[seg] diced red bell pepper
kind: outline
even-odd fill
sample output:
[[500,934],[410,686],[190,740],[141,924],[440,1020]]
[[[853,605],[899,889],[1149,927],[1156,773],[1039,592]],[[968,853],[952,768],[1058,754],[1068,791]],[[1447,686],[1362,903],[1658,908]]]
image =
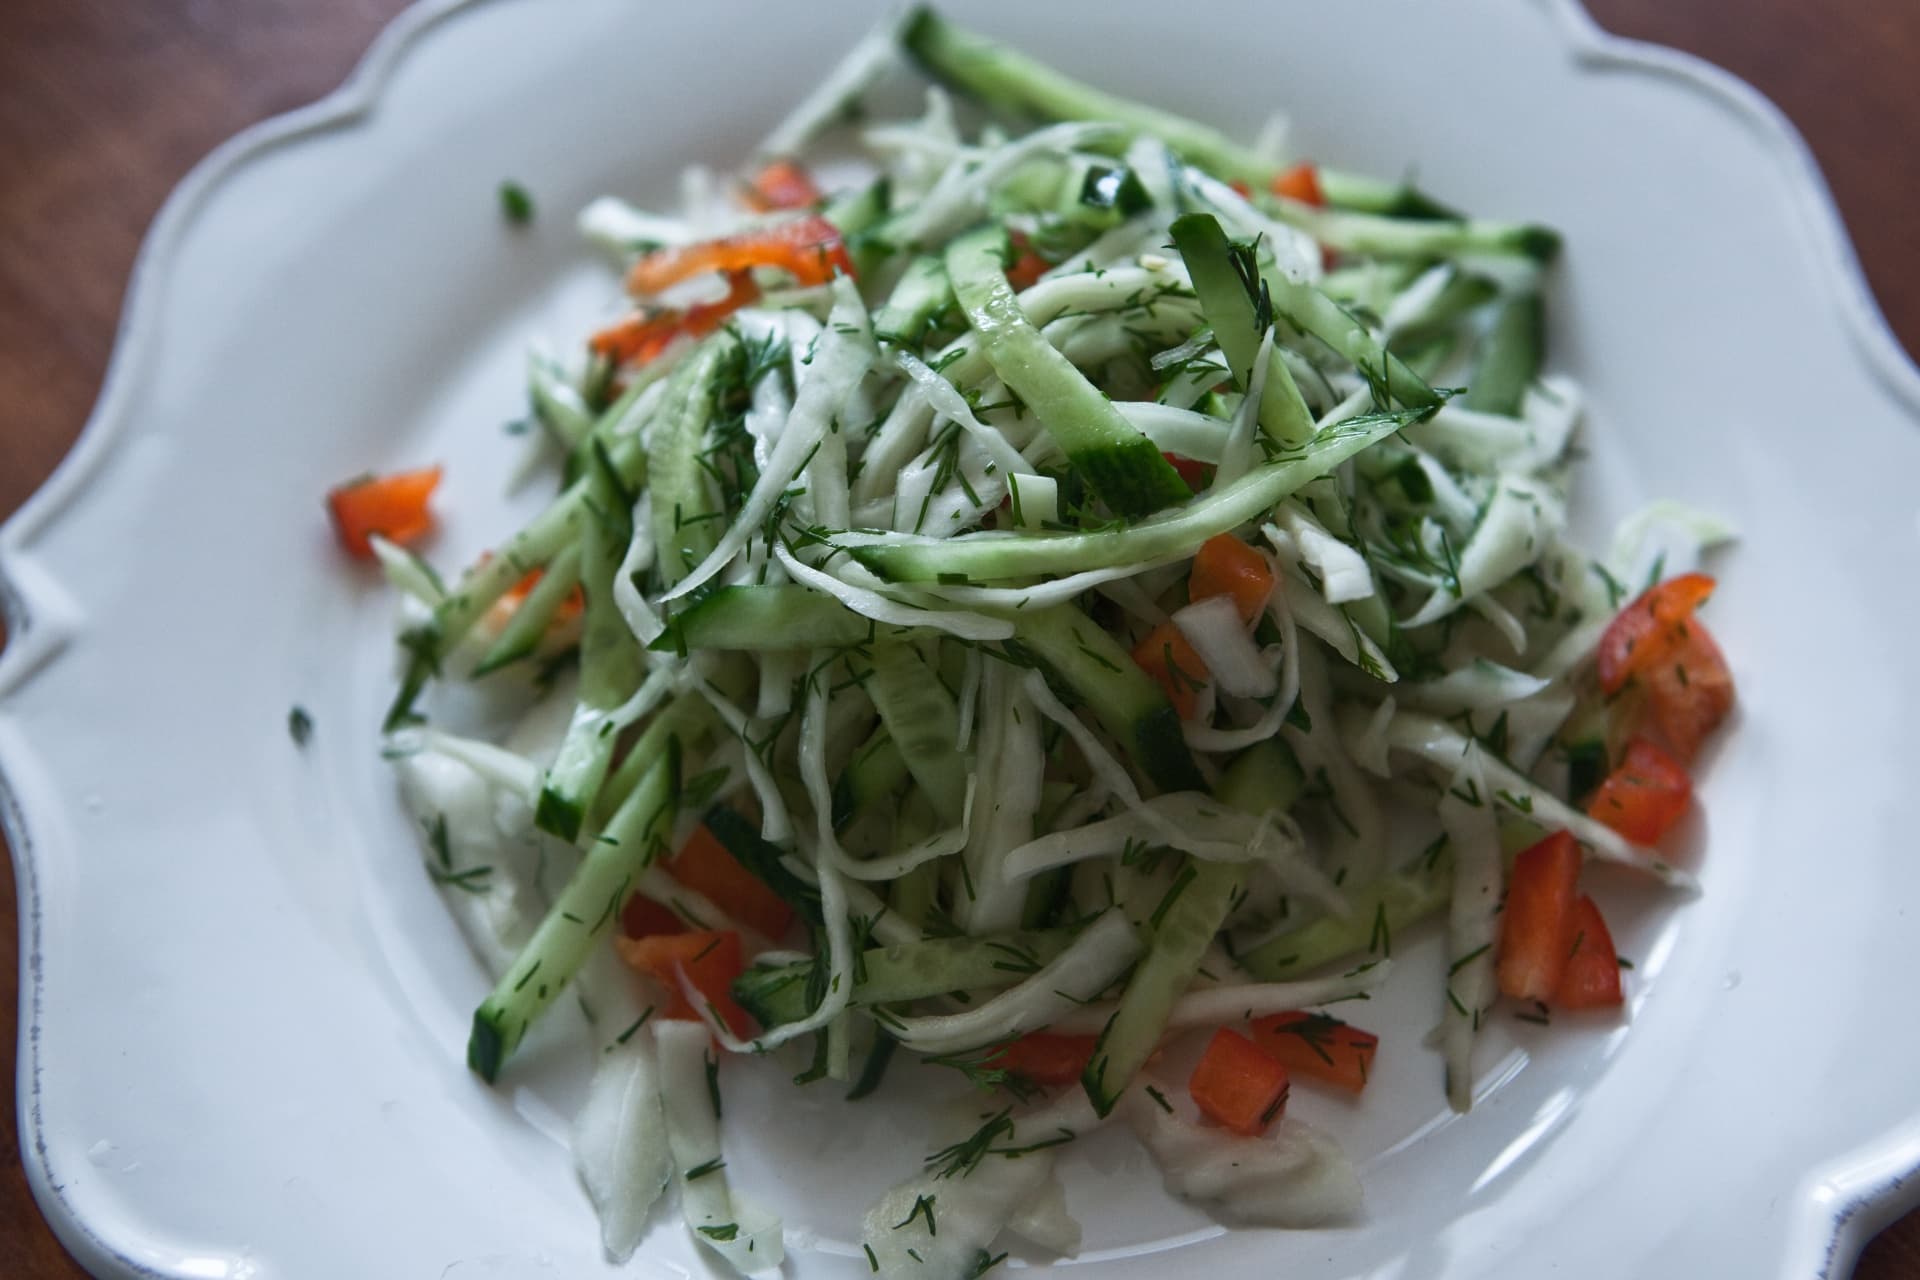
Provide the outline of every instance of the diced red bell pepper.
[[697,339],[715,331],[737,310],[758,300],[760,293],[749,272],[742,270],[728,273],[728,293],[718,301],[696,304],[687,308],[644,308],[590,336],[589,347],[594,353],[618,364],[643,365],[658,357],[675,339],[684,336]]
[[1325,1014],[1291,1010],[1255,1019],[1248,1027],[1252,1042],[1282,1063],[1291,1074],[1317,1079],[1359,1094],[1367,1083],[1380,1038]]
[[1613,619],[1601,637],[1597,654],[1598,677],[1602,690],[1608,694],[1616,693],[1637,673],[1662,665],[1675,642],[1684,638],[1684,625],[1715,588],[1715,580],[1706,574],[1690,573],[1658,583],[1628,605]]
[[1026,235],[1016,231],[1010,234],[1010,243],[1015,256],[1005,272],[1009,285],[1017,292],[1031,288],[1053,265],[1035,251]]
[[622,934],[630,939],[658,935],[668,935],[688,932],[691,927],[667,907],[644,895],[636,893],[629,897],[622,911]]
[[704,824],[697,825],[682,848],[663,863],[664,869],[679,882],[700,893],[733,918],[769,938],[779,940],[792,920],[792,909],[761,880],[738,861]]
[[1587,814],[1637,844],[1650,845],[1659,842],[1686,812],[1691,800],[1691,782],[1684,768],[1669,754],[1645,739],[1637,738],[1630,743],[1621,763],[1607,776],[1588,803]]
[[822,201],[822,194],[805,169],[795,161],[782,159],[771,162],[762,168],[742,194],[747,204],[758,212],[807,209],[817,206]]
[[1250,622],[1262,612],[1274,588],[1275,578],[1269,563],[1259,551],[1230,534],[1219,534],[1205,541],[1195,556],[1188,586],[1190,600],[1197,601],[1218,596],[1231,596],[1243,622]]
[[1503,994],[1521,1000],[1547,1001],[1562,977],[1570,951],[1581,854],[1571,835],[1563,830],[1548,836],[1522,852],[1514,862],[1506,893],[1497,963],[1498,986]]
[[1206,684],[1209,674],[1204,662],[1179,629],[1170,621],[1157,626],[1135,646],[1132,652],[1133,660],[1160,684],[1181,719],[1190,719],[1195,710],[1198,690]]
[[1259,1136],[1283,1113],[1290,1089],[1287,1067],[1248,1038],[1228,1028],[1219,1028],[1189,1079],[1189,1093],[1203,1115],[1231,1131],[1247,1136]]
[[655,934],[637,938],[617,937],[614,942],[626,964],[656,979],[664,989],[666,1000],[662,1015],[668,1019],[702,1021],[683,993],[680,977],[682,973],[723,1024],[737,1036],[747,1035],[750,1029],[746,1014],[733,999],[731,984],[744,970],[743,951],[739,934],[732,931],[691,931],[677,934]]
[[668,247],[643,255],[630,270],[627,283],[630,292],[641,297],[656,294],[690,277],[711,272],[735,272],[764,267],[785,270],[802,287],[829,283],[837,272],[852,275],[854,268],[837,227],[818,215],[804,215],[733,235],[689,245]]
[[1617,953],[1602,915],[1590,896],[1581,894],[1574,907],[1574,932],[1567,961],[1550,1002],[1554,1007],[1571,1010],[1620,1006],[1624,1002]]
[[1301,163],[1279,174],[1272,181],[1270,189],[1275,195],[1320,207],[1326,206],[1326,200],[1320,182],[1317,167],[1310,163]]
[[1725,719],[1735,701],[1732,677],[1720,648],[1701,622],[1693,617],[1678,627],[1684,633],[1672,640],[1662,662],[1640,672],[1638,678],[1648,693],[1647,704],[1654,723],[1681,762],[1690,762],[1704,738]]
[[1252,194],[1252,188],[1245,180],[1236,178],[1229,182],[1229,187],[1244,199],[1250,199]]
[[984,1057],[983,1065],[993,1069],[1004,1070],[1039,1085],[1054,1086],[1070,1084],[1083,1076],[1097,1043],[1097,1037],[1034,1032],[999,1046]]
[[1212,471],[1211,465],[1184,456],[1163,452],[1162,456],[1174,469],[1189,488],[1197,492],[1206,487]]
[[367,476],[330,490],[326,500],[339,542],[351,555],[370,559],[374,553],[369,539],[376,534],[396,543],[409,543],[427,534],[434,525],[428,502],[442,475],[441,467],[431,467],[383,476]]

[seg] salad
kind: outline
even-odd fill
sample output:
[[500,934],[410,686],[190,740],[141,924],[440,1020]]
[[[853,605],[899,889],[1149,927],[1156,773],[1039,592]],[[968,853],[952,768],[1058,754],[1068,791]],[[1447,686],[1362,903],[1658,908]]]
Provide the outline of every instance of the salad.
[[[1472,1107],[1476,1040],[1500,1003],[1522,1016],[1623,1005],[1622,965],[1582,869],[1598,861],[1683,894],[1696,882],[1657,849],[1691,806],[1690,764],[1733,703],[1729,667],[1696,613],[1714,586],[1697,563],[1729,531],[1673,503],[1647,509],[1597,558],[1569,541],[1567,511],[1580,388],[1542,370],[1552,230],[1464,216],[1413,187],[1298,160],[1278,124],[1251,143],[1085,85],[922,8],[864,39],[733,176],[690,172],[676,213],[598,199],[579,222],[625,277],[625,308],[570,357],[530,356],[534,460],[558,476],[552,504],[451,581],[403,545],[429,532],[438,467],[354,481],[329,497],[344,547],[377,559],[402,597],[401,674],[384,744],[423,831],[426,867],[497,982],[475,1010],[466,1061],[484,1082],[509,1081],[529,1040],[590,1040],[597,1067],[572,1142],[610,1257],[630,1256],[669,1187],[694,1238],[743,1274],[781,1264],[780,1218],[738,1194],[725,1172],[722,1086],[736,1055],[772,1056],[853,1110],[891,1068],[929,1063],[926,1150],[877,1177],[859,1248],[874,1273],[930,1279],[981,1275],[1016,1241],[1071,1254],[1081,1237],[1055,1155],[1103,1124],[1133,1129],[1175,1192],[1234,1222],[1312,1226],[1351,1218],[1361,1185],[1335,1141],[1286,1113],[1293,1087],[1365,1093],[1376,1052],[1434,1056],[1434,1101]],[[1396,938],[1422,926],[1445,934],[1445,968],[1399,977],[1431,989],[1431,1023],[1363,1027]],[[929,79],[920,116],[876,122],[861,109],[878,85],[916,71]],[[537,216],[531,194],[505,186],[502,209],[515,224]]]

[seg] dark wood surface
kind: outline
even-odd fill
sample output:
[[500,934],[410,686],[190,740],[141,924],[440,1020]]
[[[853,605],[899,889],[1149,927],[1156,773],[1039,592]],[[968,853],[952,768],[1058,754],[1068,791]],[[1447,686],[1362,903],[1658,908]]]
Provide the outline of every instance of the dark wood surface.
[[[99,388],[132,258],[145,229],[169,189],[209,149],[245,125],[319,97],[338,84],[400,0],[7,0],[0,7],[0,415],[0,519],[9,514],[41,483],[76,437]],[[1909,352],[1920,352],[1920,221],[1912,213],[1920,178],[1912,150],[1920,125],[1920,5],[1911,0],[1854,0],[1839,6],[1796,0],[1591,0],[1590,8],[1610,30],[1696,52],[1747,79],[1779,104],[1806,135],[1831,183],[1879,302]],[[19,1154],[12,1095],[15,1044],[0,1030],[0,1274],[15,1280],[72,1280],[81,1274],[43,1224],[29,1194]],[[1920,1280],[1919,1212],[1893,1226],[1865,1251],[1855,1280]],[[17,981],[13,885],[0,874],[0,1029],[13,1027]]]

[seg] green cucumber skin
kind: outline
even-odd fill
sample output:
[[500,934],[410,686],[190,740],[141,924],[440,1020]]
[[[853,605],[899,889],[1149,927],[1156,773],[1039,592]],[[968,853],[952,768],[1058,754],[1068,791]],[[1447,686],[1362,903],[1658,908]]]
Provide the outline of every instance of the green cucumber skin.
[[1233,902],[1245,884],[1248,869],[1245,864],[1189,861],[1193,876],[1152,931],[1150,948],[1135,968],[1122,995],[1119,1009],[1103,1030],[1081,1081],[1096,1113],[1106,1116],[1155,1050],[1175,1003],[1191,984],[1207,948],[1222,927]]
[[[864,1007],[910,1001],[961,990],[1008,987],[1024,977],[1029,963],[1043,966],[1066,949],[1076,932],[1069,928],[1054,928],[983,937],[945,937],[866,950],[855,970],[862,976],[856,981],[851,1002]],[[749,969],[733,983],[734,998],[766,1028],[806,1016],[807,978],[814,962],[802,961],[775,968]]]
[[679,613],[649,648],[663,652],[685,652],[693,650],[750,650],[838,648],[867,643],[899,629],[884,628],[857,614],[833,598],[804,586],[786,584],[762,586],[745,585],[720,587]]
[[836,829],[844,828],[880,799],[893,793],[910,774],[905,760],[883,723],[856,752],[834,784],[831,819]]
[[1113,96],[1074,80],[1024,54],[949,23],[929,7],[914,9],[900,30],[902,47],[934,79],[998,107],[1050,121],[1097,120],[1115,123],[1130,136],[1146,133],[1161,137],[1175,153],[1227,180],[1241,179],[1263,187],[1273,175],[1273,166],[1214,130],[1189,119]]
[[672,829],[680,783],[678,742],[672,740],[665,755],[650,769],[601,837],[588,846],[579,865],[525,946],[475,1013],[468,1049],[468,1066],[491,1084],[532,1025],[568,985],[594,947],[618,920],[621,906],[634,879],[663,849]]
[[1147,777],[1163,792],[1205,788],[1185,741],[1177,715],[1159,685],[1133,662],[1132,657],[1116,640],[1070,604],[1015,615],[1016,645],[1042,662],[1093,711],[1105,729],[1129,749]]
[[1467,407],[1478,411],[1513,416],[1519,415],[1527,390],[1539,372],[1544,356],[1545,328],[1544,305],[1539,292],[1528,291],[1505,300],[1497,311],[1480,363],[1473,374],[1465,399]]
[[1397,932],[1445,909],[1451,895],[1451,861],[1441,856],[1430,866],[1394,872],[1350,893],[1351,914],[1346,917],[1326,916],[1297,930],[1275,938],[1236,957],[1243,969],[1261,981],[1286,981],[1332,963],[1354,957],[1367,948],[1378,920],[1384,920],[1390,932]]
[[1028,320],[1004,274],[1008,243],[1005,230],[990,226],[961,236],[948,247],[944,258],[956,297],[989,363],[1014,394],[1024,401],[1099,498],[1122,517],[1137,518],[1189,499],[1193,494],[1158,450]]

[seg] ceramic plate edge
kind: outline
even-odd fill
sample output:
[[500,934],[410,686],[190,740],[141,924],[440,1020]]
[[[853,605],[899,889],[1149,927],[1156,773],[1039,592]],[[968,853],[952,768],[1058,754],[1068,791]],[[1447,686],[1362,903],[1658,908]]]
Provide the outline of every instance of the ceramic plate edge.
[[[57,656],[72,633],[74,610],[65,591],[32,561],[31,541],[69,509],[124,429],[148,342],[146,321],[157,304],[155,283],[202,200],[230,173],[272,149],[353,123],[375,109],[391,76],[413,45],[446,17],[487,0],[420,0],[391,21],[339,88],[312,104],[252,125],[199,161],[169,196],[138,250],[100,396],[74,446],[46,481],[0,529],[0,603],[10,639],[0,655],[0,704]],[[1803,137],[1776,105],[1732,73],[1685,52],[1609,34],[1574,0],[1533,0],[1554,14],[1575,60],[1583,66],[1615,68],[1672,79],[1747,118],[1789,175],[1803,247],[1818,258],[1857,351],[1873,377],[1920,421],[1920,372],[1907,357],[1878,307],[1826,181]],[[9,778],[7,755],[17,751],[14,778],[25,772],[26,749],[10,740],[0,713],[0,822],[12,852],[19,900],[21,999],[28,1011],[19,1024],[18,1099],[23,1161],[33,1193],[61,1242],[89,1269],[112,1267],[121,1274],[166,1280],[162,1273],[110,1248],[71,1210],[48,1164],[39,1106],[38,1040],[44,996],[39,961],[41,914],[35,860],[48,854],[34,843],[20,789]],[[1920,1203],[1920,1115],[1878,1143],[1843,1153],[1815,1170],[1796,1189],[1796,1247],[1818,1280],[1843,1275],[1871,1234]]]

